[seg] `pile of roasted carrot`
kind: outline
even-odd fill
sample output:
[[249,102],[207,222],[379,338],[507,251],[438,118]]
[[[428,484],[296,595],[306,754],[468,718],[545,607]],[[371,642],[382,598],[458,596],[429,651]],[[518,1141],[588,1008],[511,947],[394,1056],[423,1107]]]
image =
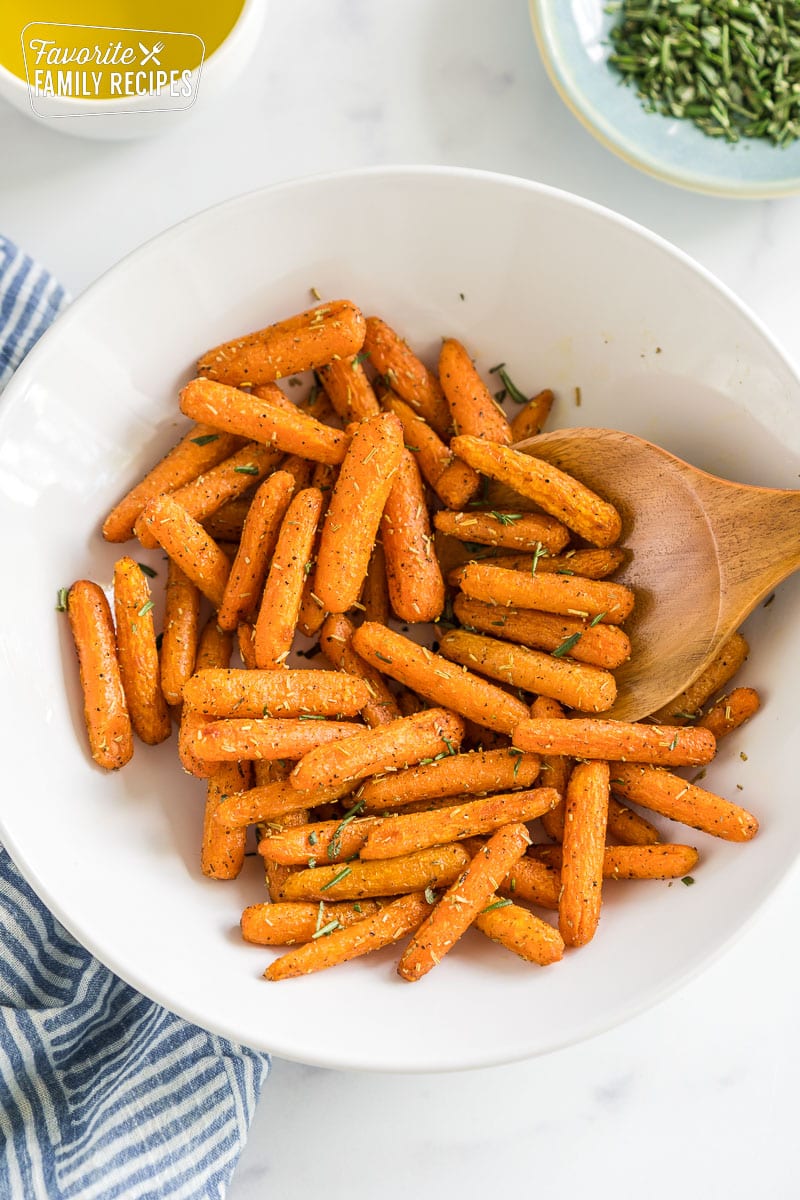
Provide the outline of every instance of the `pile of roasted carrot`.
[[[608,578],[624,564],[619,513],[580,482],[512,445],[540,430],[554,399],[548,390],[527,401],[501,367],[492,369],[504,386],[494,397],[459,341],[445,339],[434,374],[380,318],[366,318],[351,301],[329,302],[208,352],[180,396],[180,411],[194,422],[177,445],[107,514],[104,538],[162,548],[168,558],[162,633],[156,635],[149,567],[126,555],[115,564],[112,609],[101,586],[83,579],[70,587],[65,603],[77,647],[91,754],[107,770],[124,766],[135,742],[161,743],[177,722],[180,763],[207,786],[201,841],[201,871],[215,879],[235,878],[243,865],[248,827],[255,826],[270,899],[242,913],[243,937],[261,945],[294,946],[266,968],[269,980],[305,974],[407,939],[397,971],[415,981],[436,965],[470,926],[531,962],[546,965],[594,937],[605,880],[685,878],[698,859],[694,847],[662,842],[658,830],[623,800],[709,834],[744,842],[758,831],[753,815],[673,771],[710,763],[718,741],[758,710],[758,695],[742,687],[715,701],[748,654],[738,633],[691,689],[649,720],[634,724],[601,718],[617,697],[613,672],[632,651],[623,626],[636,601],[631,589]],[[303,372],[313,372],[313,384],[298,404],[289,397]],[[520,404],[512,421],[501,406],[506,399]],[[557,911],[558,927],[531,909]],[[293,653],[316,666],[288,666]]]

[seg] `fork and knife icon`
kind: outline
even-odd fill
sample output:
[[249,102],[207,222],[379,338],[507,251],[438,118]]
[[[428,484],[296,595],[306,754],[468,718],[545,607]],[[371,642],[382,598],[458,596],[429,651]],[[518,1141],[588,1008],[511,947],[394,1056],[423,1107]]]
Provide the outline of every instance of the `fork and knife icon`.
[[161,66],[160,61],[157,55],[163,51],[165,47],[164,43],[159,41],[150,49],[139,40],[138,44],[143,55],[140,66],[144,66],[151,62],[157,66]]

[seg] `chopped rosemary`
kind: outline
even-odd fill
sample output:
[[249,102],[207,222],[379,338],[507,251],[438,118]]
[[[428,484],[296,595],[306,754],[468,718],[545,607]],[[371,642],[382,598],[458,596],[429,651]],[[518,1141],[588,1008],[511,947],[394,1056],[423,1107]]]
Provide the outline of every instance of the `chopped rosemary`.
[[523,513],[516,513],[504,512],[492,510],[488,513],[492,518],[496,519],[502,526],[510,526],[523,518]]
[[676,732],[669,747],[670,752],[676,749],[678,741],[678,733]]
[[68,607],[68,588],[62,587],[57,590],[57,598],[56,611],[61,612],[66,612]]
[[317,844],[318,838],[316,831],[312,830],[309,835],[308,838],[309,845],[313,846]]
[[321,937],[329,935],[336,930],[342,927],[338,919],[334,918],[325,925],[316,930],[312,935],[312,939],[317,939]]
[[344,815],[334,832],[330,840],[327,851],[327,856],[329,860],[338,856],[341,851],[341,837],[342,833],[346,827],[363,809],[366,801],[362,798],[355,803]]
[[598,625],[606,614],[606,612],[601,612],[596,615],[589,623],[589,628],[592,628]]
[[219,439],[219,434],[215,433],[211,434],[201,435],[197,437],[190,439],[192,443],[200,446],[204,446]]
[[492,911],[509,905],[513,902],[507,898],[500,898],[482,910],[480,915],[491,912]]
[[140,562],[136,565],[138,565],[143,574],[150,578],[153,578],[157,576],[157,571],[150,567],[149,565]]
[[436,891],[430,886],[426,886],[424,893],[424,897],[426,902],[431,905],[435,903],[437,899]]
[[249,463],[234,468],[234,473],[239,473],[254,476],[259,474],[259,469],[254,463]]
[[511,379],[505,369],[505,363],[501,363],[490,369],[490,374],[497,374],[503,385],[503,387],[512,401],[517,404],[522,405],[527,405],[530,398],[520,391]]
[[369,350],[365,350],[358,353],[354,356],[351,364],[351,368],[354,369],[368,358],[369,358],[371,353]]
[[686,887],[691,886],[695,883],[695,879],[692,876],[688,875],[684,877],[683,876],[681,881]]
[[151,612],[154,607],[154,601],[148,600],[138,611],[137,615],[141,618]]
[[325,884],[320,886],[320,890],[327,890],[343,880],[350,874],[352,873],[352,868],[348,866],[344,866],[334,877]]
[[379,660],[388,664],[392,664],[392,659],[384,655],[380,652],[376,650],[375,655]]
[[298,717],[299,720],[307,720],[322,721],[327,719],[324,715],[320,714],[301,713]]
[[552,656],[560,658],[568,654],[582,637],[582,633],[580,631],[570,635],[563,640],[561,644],[552,651]]
[[531,575],[535,575],[537,570],[538,564],[540,558],[548,556],[547,550],[543,547],[541,542],[537,542],[536,547],[533,554],[531,568]]

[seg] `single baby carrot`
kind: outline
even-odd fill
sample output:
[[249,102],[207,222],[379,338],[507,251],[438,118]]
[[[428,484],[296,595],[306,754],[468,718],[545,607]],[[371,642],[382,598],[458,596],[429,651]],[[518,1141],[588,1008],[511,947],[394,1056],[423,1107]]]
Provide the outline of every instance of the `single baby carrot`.
[[448,631],[441,639],[440,652],[447,658],[503,682],[527,691],[550,697],[571,708],[585,712],[603,712],[611,708],[616,698],[617,690],[613,674],[599,668],[460,629]]
[[487,937],[527,961],[546,966],[563,958],[564,942],[558,930],[526,909],[507,900],[492,897],[487,905],[475,919],[474,924]]
[[246,669],[257,669],[255,650],[255,626],[248,622],[241,622],[237,627],[236,635],[237,645],[241,659]]
[[697,717],[706,703],[717,693],[723,689],[741,667],[749,654],[749,645],[742,635],[736,631],[722,646],[716,656],[696,680],[684,691],[652,715],[652,719],[671,724],[682,724]]
[[380,811],[423,800],[481,792],[497,792],[518,788],[530,788],[539,775],[540,759],[510,748],[487,751],[476,751],[439,758],[432,762],[367,780],[359,793],[366,811]]
[[306,576],[298,619],[298,631],[307,637],[312,638],[318,634],[326,618],[327,614],[315,590],[316,584],[316,563],[318,556],[321,531],[338,474],[338,468],[328,464],[315,464],[312,480],[312,485],[320,491],[323,497],[323,503],[312,549],[312,567]]
[[380,818],[351,816],[343,819],[314,822],[286,830],[273,832],[259,842],[259,853],[265,858],[288,865],[312,865],[348,861],[359,854],[371,829],[379,822]]
[[402,717],[371,730],[363,729],[345,744],[320,747],[307,753],[293,770],[290,779],[294,786],[305,789],[358,779],[382,771],[401,768],[442,752],[455,753],[463,738],[464,726],[460,718],[448,710],[431,708],[409,717]]
[[283,406],[277,398],[286,399],[275,384],[260,390],[260,395],[251,395],[234,387],[201,378],[190,382],[180,393],[180,408],[186,415],[203,414],[201,419],[213,422],[219,428],[273,448],[316,461],[334,464],[341,462],[345,454],[348,440],[346,434],[320,422],[293,405]]
[[559,928],[566,945],[583,946],[593,938],[599,921],[602,895],[602,885],[609,788],[609,767],[607,762],[579,762],[573,770],[567,787],[561,873],[561,892],[559,902]]
[[193,708],[209,716],[249,718],[256,717],[298,717],[304,714],[330,717],[338,715],[356,716],[370,697],[364,680],[335,672],[319,670],[286,670],[278,672],[272,670],[208,669],[193,674],[184,689],[184,700]]
[[710,730],[718,742],[750,719],[760,708],[760,697],[753,688],[739,687],[720,699],[697,723],[696,727]]
[[513,444],[530,437],[537,436],[541,431],[550,413],[554,399],[553,392],[549,389],[544,389],[529,400],[528,404],[522,407],[512,420],[510,424]]
[[439,379],[448,404],[456,433],[470,435],[506,445],[512,442],[511,428],[505,415],[480,377],[466,349],[456,338],[446,338],[442,344],[439,360]]
[[371,363],[377,372],[385,377],[391,389],[416,412],[420,414],[441,437],[448,437],[451,430],[451,419],[448,406],[437,377],[423,365],[406,344],[385,322],[376,317],[367,317],[364,349],[369,353]]
[[[564,814],[564,801],[567,785],[571,771],[571,759],[560,755],[548,755],[541,758],[541,783],[545,786],[555,789],[559,796],[559,803],[541,818],[543,827],[548,836],[559,842],[563,840]],[[531,716],[535,718],[557,719],[564,717],[564,710],[557,701],[549,697],[537,696],[531,707]]]
[[371,556],[361,595],[361,603],[364,609],[365,619],[382,624],[388,623],[390,612],[389,594],[384,546],[381,541],[376,541]]
[[[383,512],[380,527],[385,556],[387,585],[392,608],[398,618],[409,623],[434,621],[441,614],[445,600],[445,586],[434,550],[424,488],[418,467],[411,452],[404,449]],[[368,619],[375,620],[368,612]]]
[[359,599],[384,507],[403,454],[403,436],[400,421],[392,413],[381,413],[360,423],[353,434],[350,447],[341,467],[321,533],[315,580],[315,591],[327,613],[344,613]]
[[358,354],[331,360],[319,368],[318,375],[335,411],[345,422],[361,420],[380,412],[379,404],[362,364],[362,356]]
[[123,497],[105,519],[102,531],[106,541],[123,542],[132,537],[136,521],[147,503],[158,496],[170,492],[194,479],[231,455],[241,445],[241,438],[222,432],[210,425],[193,425],[183,437],[151,471]]
[[132,558],[125,556],[116,562],[114,568],[114,602],[116,625],[117,654],[121,679],[133,728],[139,738],[147,744],[159,744],[171,734],[171,723],[167,705],[161,690],[158,653],[152,615],[153,604],[146,575]]
[[219,764],[208,779],[201,852],[201,870],[204,875],[217,879],[233,879],[240,873],[244,861],[247,829],[243,828],[230,828],[215,819],[216,809],[229,792],[240,791],[247,786],[250,778],[250,766],[246,763],[231,762]]
[[439,511],[434,518],[435,527],[441,532],[469,542],[521,550],[535,550],[540,547],[555,555],[567,545],[570,535],[566,527],[554,518],[539,514],[528,514],[504,510],[483,511],[477,509],[464,512]]
[[629,616],[634,604],[634,595],[629,589],[617,583],[584,579],[580,577],[544,573],[527,576],[521,572],[505,570],[486,563],[471,562],[464,567],[461,579],[462,591],[471,598],[502,606],[534,609],[611,624],[620,624]]
[[356,353],[363,343],[365,330],[364,319],[359,309],[350,300],[333,300],[211,349],[198,360],[198,374],[229,384],[262,384],[320,367],[335,357],[346,357]]
[[514,744],[526,751],[547,754],[566,754],[577,758],[604,759],[626,763],[651,763],[668,766],[704,765],[714,757],[716,743],[713,736],[708,730],[689,729],[589,718],[568,719],[528,719],[519,724],[513,734]]
[[[533,554],[494,554],[487,558],[488,551],[483,555],[492,566],[533,574],[543,573],[581,576],[588,579],[601,580],[612,574],[622,566],[626,559],[625,551],[613,547],[604,550],[594,549],[568,550],[564,554],[550,555],[543,548],[535,550]],[[453,563],[448,573],[448,582],[453,586],[459,587],[464,565],[478,556],[465,550],[458,561]]]
[[282,522],[261,598],[255,626],[255,657],[258,668],[273,669],[281,666],[290,653],[296,630],[305,579],[310,568],[312,548],[324,500],[318,489],[309,488],[299,492],[290,503]]
[[233,562],[218,614],[218,622],[223,629],[233,631],[241,621],[249,619],[256,611],[262,595],[270,560],[273,554],[281,525],[294,493],[295,483],[289,472],[278,470],[259,486],[250,506],[242,528],[239,549]]
[[194,669],[195,673],[205,669],[227,669],[232,655],[233,645],[233,639],[231,634],[220,629],[214,615],[208,619],[201,631],[198,644]]
[[458,844],[420,850],[405,856],[380,861],[364,862],[356,860],[344,865],[334,864],[297,871],[287,878],[280,899],[313,899],[317,900],[356,899],[403,894],[423,888],[436,888],[449,885],[459,876],[469,862],[469,854]]
[[393,944],[418,928],[431,908],[423,892],[416,892],[402,897],[362,920],[345,928],[335,929],[328,934],[288,952],[270,964],[264,973],[265,978],[273,981],[305,975],[333,966]]
[[534,610],[500,607],[460,595],[454,599],[454,612],[460,622],[486,634],[535,649],[568,656],[576,661],[611,671],[629,659],[631,651],[630,640],[622,629],[616,626],[599,623],[593,626],[580,618],[566,617]]
[[157,542],[186,575],[212,603],[217,609],[222,600],[231,565],[227,556],[199,524],[167,494],[148,503],[143,515],[147,527]]
[[[744,809],[669,772],[650,766],[640,766],[629,763],[615,764],[612,773],[612,787],[616,793],[626,799],[676,821],[725,840],[740,842],[749,841],[757,834],[759,825],[756,817]],[[682,730],[681,732],[708,733],[704,730]]]
[[498,889],[503,896],[516,900],[522,900],[552,911],[557,911],[561,887],[560,872],[545,864],[529,857],[521,857],[501,883]]
[[401,419],[406,446],[414,454],[422,476],[446,506],[457,509],[464,508],[480,489],[480,478],[476,472],[453,456],[447,445],[430,425],[409,406],[389,393],[385,406]]
[[450,709],[479,724],[502,733],[511,734],[518,724],[528,716],[528,708],[520,700],[474,674],[385,627],[366,622],[355,631],[352,640],[353,648],[372,666],[410,688],[433,703]]
[[267,759],[298,759],[317,746],[362,732],[363,726],[353,723],[311,719],[232,719],[210,720],[203,718],[203,722],[194,731],[190,744],[191,749],[198,759],[210,762]]
[[[272,779],[268,782],[242,791],[230,793],[217,808],[217,819],[232,827],[238,827],[268,823],[270,835],[283,825],[287,817],[303,812],[303,820],[297,823],[304,826],[308,820],[308,808],[333,803],[348,793],[349,788],[342,787],[320,788],[308,793],[298,791],[285,779]],[[253,766],[264,766],[275,765],[261,759]]]
[[70,586],[67,602],[67,613],[78,658],[80,679],[84,705],[84,716],[92,759],[107,770],[119,769],[131,759],[133,752],[133,732],[118,663],[113,620],[108,602],[100,586],[88,580],[79,580]]
[[553,465],[511,448],[468,435],[453,438],[451,450],[476,470],[511,487],[514,491],[526,497],[592,544],[602,548],[614,545],[621,533],[621,519],[616,509],[585,486]]
[[[202,523],[229,501],[240,496],[275,468],[282,458],[281,452],[256,442],[248,442],[232,455],[195,479],[171,492],[172,499],[180,505],[196,520]],[[156,544],[141,514],[134,525],[134,534],[145,548],[152,549]]]
[[[698,862],[698,853],[695,848],[687,845],[664,843],[666,844],[606,846],[604,850],[602,868],[604,878],[620,880],[644,880],[678,878],[687,874]],[[543,845],[531,847],[529,853],[539,861],[556,870],[561,870],[563,849],[559,846]]]
[[412,938],[401,958],[397,969],[400,976],[410,982],[418,980],[440,962],[475,919],[488,905],[499,884],[522,856],[531,840],[524,823],[513,823],[500,828],[478,851],[465,871],[447,891]]
[[324,903],[296,902],[261,903],[248,906],[242,913],[240,924],[243,939],[251,944],[281,946],[313,942],[320,938],[325,938],[335,930],[348,927],[378,912],[382,906],[377,901],[366,900],[353,902]]
[[381,674],[361,657],[352,647],[352,640],[355,630],[353,623],[344,615],[331,615],[325,620],[320,633],[320,644],[326,657],[337,670],[358,677],[365,682],[371,696],[361,711],[365,723],[372,728],[388,723],[402,715],[397,700],[386,684]]
[[160,655],[160,677],[162,694],[169,706],[181,703],[183,687],[194,670],[199,638],[200,591],[175,562],[168,560],[162,640]]
[[466,797],[464,802],[430,811],[390,816],[381,819],[369,830],[360,852],[362,860],[393,858],[427,846],[440,845],[489,833],[503,825],[534,820],[558,802],[557,793],[547,787],[474,799]]
[[[607,831],[608,835],[624,845],[645,846],[658,844],[661,840],[659,830],[642,816],[621,803],[615,796],[611,794],[609,801]],[[614,772],[612,772],[612,786],[613,788]]]

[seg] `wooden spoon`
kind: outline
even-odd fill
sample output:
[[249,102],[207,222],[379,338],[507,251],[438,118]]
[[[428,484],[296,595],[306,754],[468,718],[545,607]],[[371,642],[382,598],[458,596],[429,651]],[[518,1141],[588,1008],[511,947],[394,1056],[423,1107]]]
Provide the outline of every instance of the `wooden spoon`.
[[575,428],[539,435],[515,446],[570,473],[618,507],[623,523],[620,545],[631,551],[630,560],[616,577],[636,592],[636,607],[625,627],[632,641],[632,659],[615,672],[620,694],[609,716],[631,721],[647,716],[682,692],[704,669],[723,643],[771,590],[800,566],[800,492],[742,485],[718,478],[690,465],[657,446],[631,434],[605,429]]

